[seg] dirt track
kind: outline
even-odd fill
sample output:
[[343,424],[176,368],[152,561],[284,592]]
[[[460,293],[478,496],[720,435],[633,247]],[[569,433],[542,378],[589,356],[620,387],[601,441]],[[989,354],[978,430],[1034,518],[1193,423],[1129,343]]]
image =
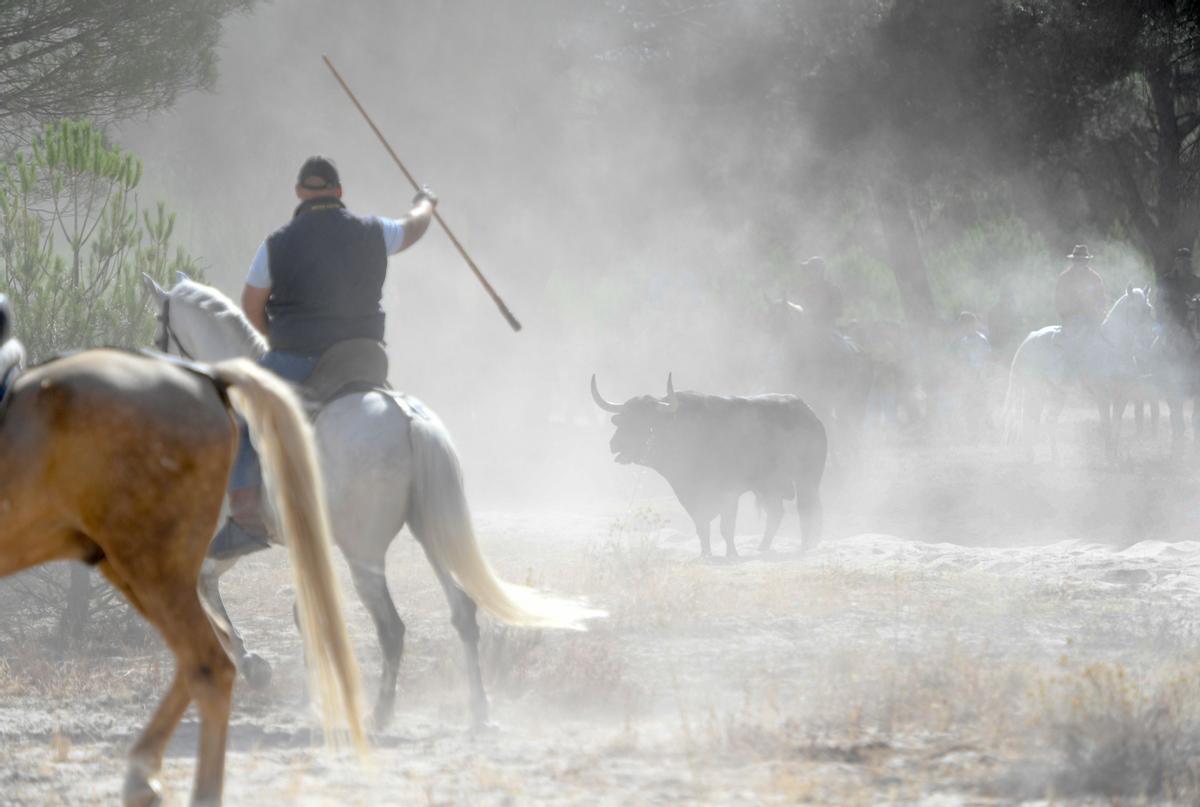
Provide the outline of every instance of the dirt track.
[[[227,772],[228,804],[391,804],[1002,803],[1053,796],[1068,802],[1144,793],[1187,801],[1197,799],[1197,659],[1200,543],[1182,541],[1194,519],[1194,469],[1135,457],[1112,467],[1082,452],[1057,466],[1027,467],[968,449],[944,452],[937,463],[916,449],[855,473],[835,472],[827,498],[830,537],[815,554],[800,556],[791,515],[774,554],[757,556],[754,513],[746,511],[740,531],[741,562],[699,562],[695,539],[672,500],[657,497],[593,515],[488,512],[477,519],[486,552],[505,577],[587,597],[612,614],[586,634],[542,634],[486,627],[483,660],[498,730],[469,735],[460,652],[441,593],[419,550],[405,536],[389,556],[389,581],[409,630],[396,719],[376,738],[373,769],[323,751],[303,695],[299,640],[292,626],[286,556],[278,550],[251,558],[227,577],[227,604],[252,645],[275,665],[275,684],[265,693],[238,687]],[[36,646],[6,645],[0,675],[0,804],[113,803],[118,796],[126,747],[168,681],[169,659],[153,639],[113,656],[54,661]],[[165,779],[175,804],[186,803],[198,726],[190,712],[170,749]],[[351,595],[351,628],[372,695],[379,660],[370,621]],[[884,518],[898,537],[869,533]],[[998,544],[1007,535],[1010,549],[960,544]]]

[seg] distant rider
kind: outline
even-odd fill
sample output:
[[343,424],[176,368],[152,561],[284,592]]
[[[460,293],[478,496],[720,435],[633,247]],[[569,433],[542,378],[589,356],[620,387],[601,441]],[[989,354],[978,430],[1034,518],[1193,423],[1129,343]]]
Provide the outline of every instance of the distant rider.
[[[343,190],[333,161],[320,156],[309,158],[301,167],[294,192],[300,201],[290,221],[265,239],[253,259],[242,295],[242,307],[250,322],[268,338],[269,349],[259,363],[291,382],[302,382],[312,373],[322,353],[340,341],[365,338],[383,341],[385,317],[381,302],[388,257],[414,244],[427,230],[437,199],[427,188],[418,194],[405,218],[360,217],[349,212],[341,200]],[[267,530],[261,506],[261,472],[257,455],[243,428],[241,443],[228,486],[231,515],[213,540],[210,557],[231,557],[268,546]]]
[[1193,350],[1195,345],[1190,318],[1193,298],[1200,294],[1200,278],[1193,273],[1191,249],[1184,247],[1177,251],[1170,271],[1159,280],[1157,313],[1167,344],[1182,350]]
[[826,262],[821,256],[814,256],[800,263],[800,280],[795,301],[803,308],[808,325],[812,330],[808,337],[806,351],[812,360],[823,363],[843,354],[847,348],[840,343],[846,339],[836,328],[844,308],[842,290],[828,278]]
[[1086,347],[1097,334],[1106,314],[1107,298],[1102,278],[1090,265],[1093,258],[1086,245],[1076,245],[1067,257],[1071,264],[1058,277],[1055,293],[1055,303],[1062,327],[1063,345],[1066,354],[1068,370],[1078,370],[1083,361]]
[[798,302],[817,325],[828,331],[833,331],[843,312],[844,307],[842,291],[838,286],[828,279],[826,262],[821,256],[814,256],[800,264],[800,284],[798,290]]

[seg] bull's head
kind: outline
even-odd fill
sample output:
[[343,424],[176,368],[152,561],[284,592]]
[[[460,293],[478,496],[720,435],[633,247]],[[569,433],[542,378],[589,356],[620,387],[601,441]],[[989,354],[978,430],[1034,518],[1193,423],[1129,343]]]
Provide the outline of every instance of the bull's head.
[[611,422],[618,428],[610,442],[610,448],[615,457],[615,461],[622,464],[649,464],[653,459],[655,434],[674,419],[679,403],[670,374],[667,381],[667,395],[662,399],[647,395],[635,397],[622,404],[616,404],[608,401],[599,392],[595,374],[591,380],[591,391],[594,402],[603,410],[614,414]]

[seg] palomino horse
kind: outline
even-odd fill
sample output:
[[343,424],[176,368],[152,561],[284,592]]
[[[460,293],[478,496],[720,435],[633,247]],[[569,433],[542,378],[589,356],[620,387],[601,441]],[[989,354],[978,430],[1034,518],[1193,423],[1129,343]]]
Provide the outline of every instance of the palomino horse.
[[1121,416],[1137,372],[1134,355],[1145,342],[1153,324],[1153,310],[1144,290],[1130,286],[1113,305],[1098,330],[1089,338],[1081,337],[1072,345],[1061,326],[1049,326],[1030,333],[1016,351],[1011,365],[1003,419],[1005,441],[1021,439],[1032,455],[1033,437],[1044,409],[1049,406],[1047,426],[1050,434],[1052,458],[1058,458],[1056,426],[1064,401],[1066,390],[1073,382],[1080,384],[1096,404],[1099,411],[1106,453],[1115,458],[1119,443]]
[[[477,605],[502,622],[513,625],[558,628],[582,628],[584,620],[604,613],[499,580],[480,552],[465,497],[460,466],[448,432],[433,413],[414,399],[377,392],[358,392],[338,398],[323,408],[315,423],[335,539],[349,563],[354,585],[375,623],[383,655],[383,669],[373,717],[376,727],[383,727],[392,715],[405,629],[393,603],[385,578],[385,554],[406,522],[421,545],[450,603],[452,620],[465,649],[474,723],[486,725],[489,711],[478,659]],[[267,345],[241,312],[225,295],[182,274],[170,292],[151,284],[163,308],[163,337],[176,349],[211,360],[237,356],[260,357]],[[266,662],[247,651],[241,637],[231,624],[234,660],[251,683],[264,684],[271,672]],[[226,616],[217,581],[235,560],[207,563],[202,579],[203,594],[217,612]]]
[[363,747],[358,670],[341,616],[340,596],[330,562],[330,540],[311,432],[297,398],[282,381],[245,360],[190,366],[114,350],[93,350],[54,361],[20,374],[9,392],[0,419],[0,576],[49,561],[71,559],[94,565],[162,635],[177,662],[170,688],[132,750],[123,792],[126,805],[149,805],[162,799],[157,777],[169,739],[191,701],[195,701],[201,722],[194,802],[213,805],[221,800],[226,740],[235,668],[223,646],[224,625],[210,620],[197,591],[198,576],[218,519],[238,436],[230,407],[247,419],[260,447],[289,548],[312,681],[322,696],[326,728],[347,727],[357,744]]

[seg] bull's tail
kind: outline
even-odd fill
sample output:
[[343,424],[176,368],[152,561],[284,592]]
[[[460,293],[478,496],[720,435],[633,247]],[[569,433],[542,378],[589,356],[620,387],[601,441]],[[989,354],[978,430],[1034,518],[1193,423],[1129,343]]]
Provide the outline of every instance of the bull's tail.
[[460,465],[448,432],[432,412],[426,412],[426,417],[412,417],[410,431],[414,462],[414,490],[409,522],[414,534],[426,550],[432,562],[450,573],[470,598],[481,608],[500,621],[511,625],[548,628],[585,629],[585,620],[606,616],[605,612],[551,596],[527,587],[506,583],[497,577],[480,551],[465,496]]
[[215,364],[213,374],[227,387],[233,407],[246,419],[263,459],[264,481],[274,500],[291,561],[300,626],[313,686],[320,695],[323,721],[333,739],[345,728],[358,749],[365,751],[366,742],[360,716],[362,712],[359,672],[343,619],[340,591],[331,561],[331,535],[311,428],[296,396],[282,379],[241,358]]

